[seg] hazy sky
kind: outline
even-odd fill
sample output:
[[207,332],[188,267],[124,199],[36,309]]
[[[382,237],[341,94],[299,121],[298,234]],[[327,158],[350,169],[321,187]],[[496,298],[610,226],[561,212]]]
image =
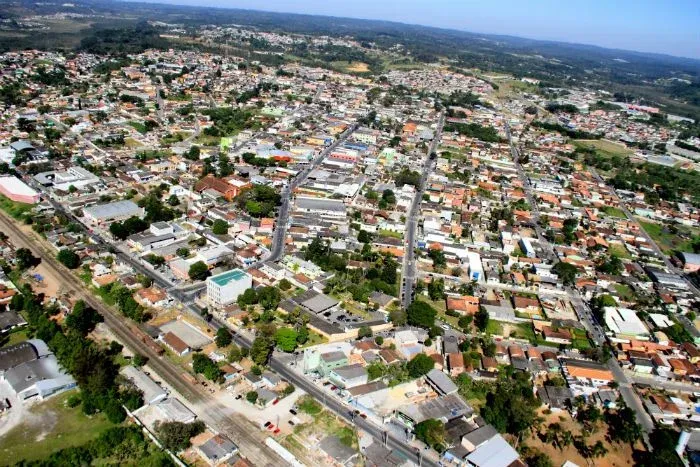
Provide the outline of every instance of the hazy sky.
[[457,29],[475,32],[502,34],[533,38],[599,45],[606,47],[661,53],[689,57],[700,58],[700,0],[478,0],[245,0],[146,0],[151,2],[239,8],[387,20]]

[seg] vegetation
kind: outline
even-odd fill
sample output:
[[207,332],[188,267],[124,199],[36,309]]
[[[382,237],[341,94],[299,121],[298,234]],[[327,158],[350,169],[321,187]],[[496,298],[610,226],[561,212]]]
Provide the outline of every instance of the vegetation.
[[197,374],[202,374],[209,380],[217,382],[221,380],[222,376],[222,372],[215,362],[205,355],[201,353],[194,353],[192,361],[192,365],[193,371]]
[[414,429],[416,438],[440,452],[444,451],[445,433],[445,426],[440,420],[432,419],[427,419],[417,424]]
[[411,359],[407,364],[407,368],[410,378],[417,378],[423,376],[433,369],[435,363],[427,354],[420,353]]
[[255,185],[252,187],[243,189],[235,200],[239,208],[243,209],[250,215],[257,218],[266,217],[270,217],[273,213],[276,207],[281,204],[281,196],[271,187],[260,185]]
[[189,269],[188,274],[189,278],[194,281],[198,281],[205,280],[210,274],[209,267],[203,261],[199,261],[192,264]]
[[79,267],[81,262],[80,257],[73,251],[67,248],[64,248],[58,252],[57,256],[57,260],[65,266],[70,269],[75,269]]
[[497,130],[492,127],[485,127],[475,123],[446,123],[444,127],[444,132],[455,132],[467,137],[474,138],[487,142],[499,143],[505,140],[499,136]]
[[161,423],[157,421],[154,429],[159,439],[166,448],[174,452],[179,452],[187,449],[190,445],[190,439],[195,436],[204,432],[206,428],[204,422],[198,420],[191,423],[183,423],[175,421]]

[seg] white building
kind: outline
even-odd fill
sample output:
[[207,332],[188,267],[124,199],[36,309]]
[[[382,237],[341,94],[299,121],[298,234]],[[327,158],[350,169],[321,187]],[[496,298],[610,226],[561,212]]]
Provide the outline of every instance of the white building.
[[207,278],[206,282],[207,286],[207,298],[210,304],[215,307],[223,307],[232,303],[246,290],[252,287],[252,276],[240,269],[234,269],[229,271]]
[[605,318],[605,322],[608,328],[614,333],[616,337],[628,337],[643,340],[648,340],[650,332],[634,310],[625,308],[604,307]]
[[96,205],[83,208],[83,213],[86,221],[90,224],[95,225],[124,220],[134,216],[142,218],[145,213],[144,209],[140,207],[130,200],[123,200],[106,204]]

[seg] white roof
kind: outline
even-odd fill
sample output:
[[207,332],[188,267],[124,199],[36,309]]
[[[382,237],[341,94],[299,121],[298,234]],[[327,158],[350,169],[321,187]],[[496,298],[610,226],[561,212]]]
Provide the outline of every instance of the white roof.
[[607,327],[616,334],[621,334],[634,336],[647,335],[649,334],[649,330],[639,318],[634,310],[625,308],[605,307],[605,320]]
[[477,449],[467,456],[467,461],[472,465],[479,467],[507,467],[519,458],[517,451],[500,435],[496,435],[477,448]]
[[657,328],[666,328],[674,325],[673,321],[669,319],[669,317],[663,314],[657,313],[649,313],[649,317]]
[[14,194],[28,196],[34,196],[38,194],[38,193],[18,178],[14,176],[5,176],[0,178],[0,183],[6,191]]

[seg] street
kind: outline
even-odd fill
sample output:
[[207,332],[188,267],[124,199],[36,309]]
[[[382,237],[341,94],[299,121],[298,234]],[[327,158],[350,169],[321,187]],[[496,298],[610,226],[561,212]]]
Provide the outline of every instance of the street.
[[436,163],[436,159],[432,159],[431,155],[435,150],[441,138],[445,115],[444,110],[440,114],[434,137],[427,151],[424,163],[420,184],[416,191],[406,222],[406,231],[404,247],[404,256],[402,266],[402,281],[400,298],[403,310],[407,309],[413,299],[413,294],[416,278],[415,249],[415,237],[419,216],[419,210],[428,177],[435,167]]

